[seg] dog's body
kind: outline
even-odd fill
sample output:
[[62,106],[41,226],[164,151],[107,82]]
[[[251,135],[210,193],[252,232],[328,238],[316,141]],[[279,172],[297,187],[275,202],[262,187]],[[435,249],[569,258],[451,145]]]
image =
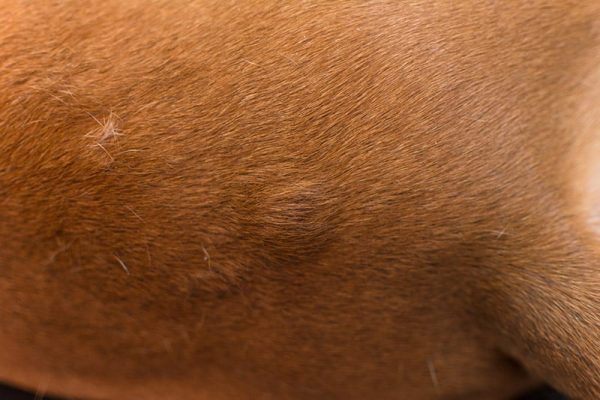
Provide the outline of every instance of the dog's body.
[[0,379],[42,391],[94,399],[504,399],[544,379],[578,399],[600,399],[600,267],[593,226],[600,126],[600,4],[596,1],[378,1],[358,2],[100,1],[29,2],[1,0],[0,27]]

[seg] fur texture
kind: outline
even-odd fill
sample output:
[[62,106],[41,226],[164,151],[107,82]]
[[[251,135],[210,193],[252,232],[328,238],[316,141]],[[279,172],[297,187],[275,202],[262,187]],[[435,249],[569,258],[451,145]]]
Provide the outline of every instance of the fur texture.
[[328,2],[134,0],[24,1],[0,0],[0,36],[0,379],[42,391],[98,399],[503,399],[544,379],[576,399],[600,399],[600,281],[594,215],[600,96],[600,7],[597,1],[360,1]]

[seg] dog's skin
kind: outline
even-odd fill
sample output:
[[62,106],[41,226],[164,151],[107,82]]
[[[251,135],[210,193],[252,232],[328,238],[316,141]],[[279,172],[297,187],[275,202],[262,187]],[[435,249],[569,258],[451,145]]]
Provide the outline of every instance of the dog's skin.
[[43,392],[92,399],[196,399],[219,400],[270,399],[505,399],[544,380],[576,399],[600,399],[600,265],[595,226],[600,180],[600,1],[460,1],[226,1],[122,0],[34,1],[0,0],[0,380]]

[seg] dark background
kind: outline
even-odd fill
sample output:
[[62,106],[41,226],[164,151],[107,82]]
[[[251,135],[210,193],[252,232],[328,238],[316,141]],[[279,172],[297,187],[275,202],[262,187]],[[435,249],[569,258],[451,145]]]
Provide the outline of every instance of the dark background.
[[[69,400],[67,399],[60,399],[49,397],[36,396],[35,394],[31,394],[20,391],[4,386],[0,385],[0,400]],[[568,400],[567,398],[548,388],[543,388],[527,395],[514,400]]]

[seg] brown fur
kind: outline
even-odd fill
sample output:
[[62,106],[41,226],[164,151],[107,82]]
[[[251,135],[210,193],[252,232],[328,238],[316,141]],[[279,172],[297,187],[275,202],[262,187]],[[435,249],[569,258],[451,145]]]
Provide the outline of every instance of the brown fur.
[[327,2],[131,0],[33,1],[1,0],[0,21],[0,379],[42,391],[94,399],[504,399],[540,381],[548,381],[576,399],[600,399],[600,267],[596,241],[598,158],[600,123],[600,6],[597,1],[359,1]]

